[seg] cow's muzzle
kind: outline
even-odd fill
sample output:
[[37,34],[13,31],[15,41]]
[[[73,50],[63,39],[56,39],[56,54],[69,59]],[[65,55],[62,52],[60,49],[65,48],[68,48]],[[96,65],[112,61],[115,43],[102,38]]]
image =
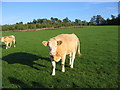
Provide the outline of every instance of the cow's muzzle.
[[53,52],[50,52],[49,55],[51,56],[53,56],[57,53]]

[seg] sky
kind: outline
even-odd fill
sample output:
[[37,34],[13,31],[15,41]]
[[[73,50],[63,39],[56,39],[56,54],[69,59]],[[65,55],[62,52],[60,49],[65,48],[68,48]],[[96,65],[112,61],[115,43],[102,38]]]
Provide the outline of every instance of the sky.
[[2,4],[2,17],[0,14],[0,20],[1,18],[2,22],[0,22],[0,24],[4,25],[5,24],[15,24],[17,22],[21,22],[26,23],[32,21],[34,20],[32,19],[41,19],[45,18],[50,19],[52,17],[58,18],[62,20],[67,17],[72,21],[75,21],[75,19],[85,20],[90,21],[91,17],[98,15],[102,15],[101,16],[106,19],[108,18],[111,18],[111,15],[113,15],[117,16],[118,14],[118,2],[112,2],[114,1],[106,2],[8,2],[8,0],[4,0],[1,5],[1,3],[0,2],[0,7]]

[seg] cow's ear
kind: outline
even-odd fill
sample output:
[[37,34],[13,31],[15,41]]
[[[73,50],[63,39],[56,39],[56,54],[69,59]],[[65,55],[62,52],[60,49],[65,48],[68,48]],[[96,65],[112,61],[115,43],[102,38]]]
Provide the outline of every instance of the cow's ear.
[[45,46],[49,45],[48,44],[48,41],[44,41],[41,43]]
[[61,45],[62,43],[62,41],[57,41],[57,45]]

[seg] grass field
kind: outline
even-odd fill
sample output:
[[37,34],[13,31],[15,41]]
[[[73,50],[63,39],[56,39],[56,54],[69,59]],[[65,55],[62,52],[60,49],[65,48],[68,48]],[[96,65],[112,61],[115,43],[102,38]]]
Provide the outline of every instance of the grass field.
[[[4,46],[2,48],[2,76],[3,74],[2,82],[3,88],[117,88],[118,86],[118,72],[117,68],[118,64],[118,27],[116,26],[97,26],[93,27],[79,28],[68,29],[46,30],[41,31],[25,32],[9,32],[3,33],[3,36],[10,35],[12,35],[11,34],[16,36],[17,43],[17,47],[16,48],[12,47],[12,48],[6,50]],[[61,72],[61,64],[59,61],[57,64],[56,71],[56,75],[51,77],[52,67],[48,53],[48,48],[43,46],[41,42],[44,40],[47,40],[52,37],[63,33],[75,33],[79,38],[81,42],[81,53],[84,55],[80,57],[76,55],[76,58],[74,63],[74,67],[72,70],[69,66],[68,68],[69,62],[69,57],[66,58],[66,71],[65,73]]]

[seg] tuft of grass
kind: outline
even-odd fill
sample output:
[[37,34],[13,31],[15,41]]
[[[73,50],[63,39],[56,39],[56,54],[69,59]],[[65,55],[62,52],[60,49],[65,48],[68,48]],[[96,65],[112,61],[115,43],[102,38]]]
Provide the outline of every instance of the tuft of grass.
[[[118,64],[118,27],[116,26],[91,26],[93,27],[79,28],[66,29],[46,30],[41,31],[25,32],[7,32],[3,33],[3,36],[12,35],[16,35],[17,47],[12,47],[6,50],[4,46],[2,48],[2,73],[3,77],[2,80],[2,84],[3,88],[118,88],[118,72],[117,68]],[[66,62],[66,72],[64,73],[61,72],[61,64],[59,61],[57,64],[56,70],[56,74],[57,75],[53,76],[50,75],[52,71],[52,67],[48,53],[48,48],[42,45],[42,41],[46,40],[59,34],[64,34],[73,33],[75,33],[79,38],[81,42],[81,53],[84,55],[80,57],[76,55],[75,61],[74,63],[74,67],[72,70],[69,66],[68,68],[69,61],[69,57],[67,55]]]

